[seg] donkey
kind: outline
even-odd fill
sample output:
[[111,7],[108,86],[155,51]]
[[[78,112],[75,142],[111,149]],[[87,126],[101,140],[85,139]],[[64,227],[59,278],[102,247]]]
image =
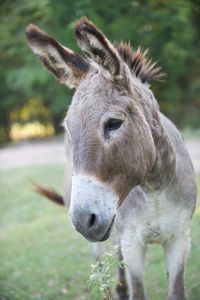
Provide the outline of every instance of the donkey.
[[[145,252],[148,244],[155,243],[162,245],[165,253],[169,285],[168,292],[168,300],[187,300],[184,284],[184,271],[190,244],[189,226],[195,208],[196,198],[196,188],[194,171],[182,137],[171,121],[162,114],[149,84],[153,79],[161,79],[163,75],[160,68],[147,59],[147,52],[140,49],[133,51],[130,45],[121,43],[112,44],[98,28],[90,21],[86,17],[82,17],[75,25],[75,36],[82,51],[86,54],[85,58],[63,46],[35,25],[29,25],[26,32],[29,45],[45,67],[63,84],[76,88],[71,104],[66,117],[63,122],[70,147],[72,171],[71,187],[69,183],[64,200],[54,192],[38,187],[38,191],[60,204],[64,201],[69,208],[69,215],[74,228],[91,242],[101,242],[107,240],[112,232],[119,242],[122,257],[126,261],[129,287],[129,300],[147,300],[144,281],[144,266]],[[126,289],[119,289],[120,299],[127,299]],[[71,194],[71,200],[67,200],[67,194]]]

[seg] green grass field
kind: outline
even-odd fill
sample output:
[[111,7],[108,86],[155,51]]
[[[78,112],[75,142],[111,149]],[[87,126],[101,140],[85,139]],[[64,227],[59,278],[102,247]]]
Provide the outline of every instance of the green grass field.
[[[62,164],[17,168],[1,171],[0,178],[0,300],[35,300],[39,299],[46,300],[86,300],[90,299],[87,282],[90,270],[90,264],[94,261],[91,253],[92,245],[79,235],[71,226],[65,209],[52,204],[39,196],[31,192],[29,183],[26,177],[30,177],[42,184],[52,186],[62,192],[63,188],[62,186],[64,170]],[[149,298],[153,300],[162,300],[166,298],[167,288],[167,283],[164,265],[164,258],[161,247],[152,245],[147,254],[146,273]],[[191,227],[192,233],[192,245],[188,264],[186,280],[190,300],[200,300],[200,210],[197,211]]]

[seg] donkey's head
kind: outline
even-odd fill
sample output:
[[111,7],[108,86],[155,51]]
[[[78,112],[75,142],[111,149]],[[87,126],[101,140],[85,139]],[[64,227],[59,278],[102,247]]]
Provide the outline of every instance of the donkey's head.
[[69,213],[75,228],[91,241],[102,241],[108,238],[116,213],[117,208],[123,201],[133,187],[143,182],[152,168],[155,158],[155,148],[151,132],[141,103],[150,91],[142,82],[159,75],[159,70],[146,62],[146,57],[140,50],[130,54],[131,48],[127,45],[113,45],[87,18],[81,18],[76,27],[75,32],[78,43],[88,58],[84,59],[78,54],[64,47],[46,33],[34,25],[29,25],[27,29],[27,37],[30,47],[37,55],[46,68],[62,83],[77,88],[64,123],[73,147],[73,169],[71,203]]

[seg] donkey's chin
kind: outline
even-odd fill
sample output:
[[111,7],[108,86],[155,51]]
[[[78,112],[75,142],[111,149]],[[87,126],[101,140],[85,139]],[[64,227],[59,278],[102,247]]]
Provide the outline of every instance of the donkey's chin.
[[109,237],[113,227],[115,219],[115,216],[114,216],[109,227],[108,228],[105,234],[101,240],[99,241],[101,242],[106,241]]

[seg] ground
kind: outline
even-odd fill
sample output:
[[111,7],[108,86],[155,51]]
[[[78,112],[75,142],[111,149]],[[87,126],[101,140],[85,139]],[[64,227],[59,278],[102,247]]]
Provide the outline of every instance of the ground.
[[[62,139],[45,142],[27,143],[6,149],[0,149],[0,267],[0,300],[74,300],[102,299],[98,297],[90,297],[87,282],[90,270],[90,264],[94,261],[91,252],[91,244],[78,234],[71,226],[65,209],[57,206],[38,196],[32,192],[28,177],[32,178],[42,184],[52,186],[62,193],[63,189],[64,159],[64,151]],[[164,264],[164,257],[160,246],[154,245],[149,247],[147,254],[146,273],[149,298],[155,300],[166,299],[167,283]],[[200,274],[200,209],[197,209],[191,228],[192,236],[192,245],[188,264],[186,280],[190,300],[200,300],[200,286],[199,282]],[[194,139],[186,141],[194,163],[196,172],[200,173],[200,141]],[[198,181],[200,186],[200,178],[197,174]]]

